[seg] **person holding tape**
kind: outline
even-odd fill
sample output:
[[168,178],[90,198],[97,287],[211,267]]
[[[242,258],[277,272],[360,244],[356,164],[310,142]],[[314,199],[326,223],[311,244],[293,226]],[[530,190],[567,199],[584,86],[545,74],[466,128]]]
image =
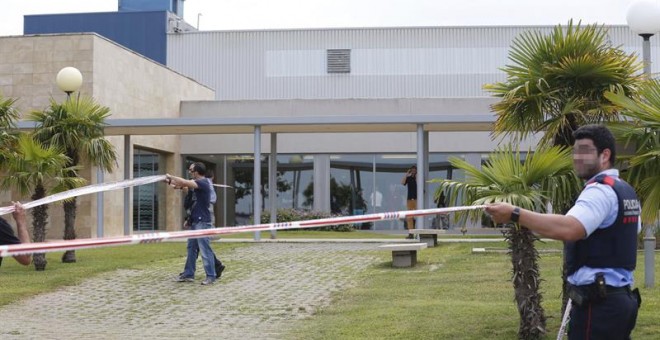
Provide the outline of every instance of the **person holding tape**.
[[[194,179],[188,180],[167,173],[165,181],[171,186],[175,188],[181,188],[186,187],[193,190],[195,197],[195,204],[192,206],[190,216],[190,224],[192,230],[199,230],[212,228],[209,204],[211,186],[205,177],[206,169],[205,165],[200,162],[196,162],[190,165],[189,171]],[[201,285],[209,285],[214,283],[216,279],[216,272],[214,264],[215,255],[210,245],[210,237],[201,237],[203,238],[188,239],[187,248],[187,257],[183,273],[179,277],[177,281],[182,282],[194,282],[196,260],[199,252],[201,252],[203,266],[207,277],[202,281]]]
[[569,339],[629,339],[635,325],[641,300],[638,289],[630,290],[633,283],[633,272],[636,266],[637,236],[641,229],[641,207],[634,188],[619,178],[619,171],[613,168],[616,154],[614,137],[608,129],[601,125],[586,125],[574,131],[573,161],[576,174],[587,182],[576,202],[566,215],[542,214],[502,203],[488,205],[485,210],[496,223],[516,222],[542,236],[565,241],[569,289],[569,293],[572,303],[568,333]]
[[[16,223],[17,237],[14,233],[12,228],[4,218],[0,217],[0,245],[9,245],[25,243],[31,243],[27,229],[26,216],[24,208],[20,202],[12,202],[14,206],[13,217]],[[28,254],[24,255],[17,255],[13,258],[22,265],[29,265],[31,261],[31,255]],[[3,258],[0,257],[0,266]]]

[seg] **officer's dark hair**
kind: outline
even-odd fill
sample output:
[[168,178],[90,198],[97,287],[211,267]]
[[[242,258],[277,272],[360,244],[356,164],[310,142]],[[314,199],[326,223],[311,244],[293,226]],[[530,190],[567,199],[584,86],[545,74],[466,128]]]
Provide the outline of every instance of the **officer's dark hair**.
[[616,150],[615,139],[610,130],[603,125],[595,124],[590,124],[578,128],[573,134],[574,140],[587,139],[592,140],[597,150],[598,154],[601,154],[605,149],[609,149],[611,153],[609,160],[611,165],[614,165],[616,158]]
[[206,174],[206,168],[203,162],[194,162],[192,165],[192,169],[200,175],[203,176]]

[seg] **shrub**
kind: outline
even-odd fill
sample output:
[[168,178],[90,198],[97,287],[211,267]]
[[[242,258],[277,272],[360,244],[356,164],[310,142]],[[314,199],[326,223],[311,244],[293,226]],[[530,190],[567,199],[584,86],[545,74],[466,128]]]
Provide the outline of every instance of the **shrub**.
[[[319,219],[342,216],[340,215],[336,215],[325,212],[290,209],[278,209],[277,214],[277,222],[288,222]],[[339,224],[341,225],[336,225],[312,228],[307,228],[304,230],[336,231],[343,232],[347,232],[355,230],[354,226],[351,224]],[[270,223],[270,214],[261,216],[261,223],[264,224]]]

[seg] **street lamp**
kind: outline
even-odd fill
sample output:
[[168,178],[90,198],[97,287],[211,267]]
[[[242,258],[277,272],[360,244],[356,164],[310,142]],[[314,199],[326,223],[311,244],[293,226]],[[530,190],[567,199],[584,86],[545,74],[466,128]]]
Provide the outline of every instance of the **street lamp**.
[[[655,2],[644,0],[633,3],[628,9],[626,19],[631,30],[643,38],[643,58],[644,74],[647,80],[652,78],[650,55],[650,37],[660,31],[660,6]],[[645,288],[651,288],[654,286],[654,252],[656,241],[654,235],[652,226],[646,226],[644,240],[644,256],[645,278]]]
[[56,81],[58,88],[67,94],[67,99],[69,99],[71,94],[76,91],[81,87],[83,80],[81,72],[77,68],[71,67],[63,67],[58,73],[56,77]]

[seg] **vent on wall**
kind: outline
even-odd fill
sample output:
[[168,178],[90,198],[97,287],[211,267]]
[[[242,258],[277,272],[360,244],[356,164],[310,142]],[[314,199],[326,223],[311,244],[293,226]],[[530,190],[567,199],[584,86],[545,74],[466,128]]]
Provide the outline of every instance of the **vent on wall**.
[[350,49],[327,49],[327,73],[350,73]]

